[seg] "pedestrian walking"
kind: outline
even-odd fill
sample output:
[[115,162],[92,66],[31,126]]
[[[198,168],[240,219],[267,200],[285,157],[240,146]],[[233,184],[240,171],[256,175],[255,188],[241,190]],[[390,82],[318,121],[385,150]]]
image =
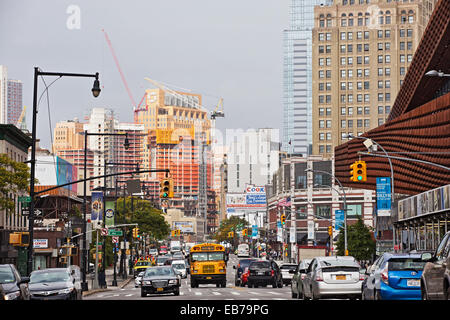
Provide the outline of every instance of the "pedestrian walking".
[[105,269],[103,268],[102,267],[99,271],[98,275],[98,279],[99,287],[102,288],[107,288],[106,278]]

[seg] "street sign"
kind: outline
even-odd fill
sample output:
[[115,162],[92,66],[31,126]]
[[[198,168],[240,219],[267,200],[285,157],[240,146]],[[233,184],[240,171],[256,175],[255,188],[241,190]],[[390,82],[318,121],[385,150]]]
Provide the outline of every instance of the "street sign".
[[31,202],[31,197],[29,196],[19,196],[18,199],[19,202],[24,202],[26,203]]
[[342,226],[343,226],[345,217],[344,214],[344,210],[336,210],[335,213],[335,231],[338,232]]
[[[28,208],[22,208],[22,215],[24,216],[28,216],[30,211],[29,210]],[[36,216],[38,216],[42,214],[42,211],[38,210],[40,209],[35,209],[34,214]]]
[[101,231],[101,235],[103,236],[107,236],[108,234],[108,229],[106,228],[102,228]]
[[116,243],[116,245],[119,241],[119,237],[115,236],[113,236],[112,239],[112,243]]
[[108,236],[122,236],[123,234],[122,230],[110,229],[108,229]]

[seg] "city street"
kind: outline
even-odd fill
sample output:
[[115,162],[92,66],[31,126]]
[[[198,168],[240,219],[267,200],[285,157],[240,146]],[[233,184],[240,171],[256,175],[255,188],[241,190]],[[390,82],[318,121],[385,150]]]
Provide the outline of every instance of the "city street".
[[95,293],[83,298],[85,300],[155,300],[160,299],[183,300],[286,300],[291,299],[291,292],[290,286],[283,286],[283,288],[272,288],[272,286],[254,288],[242,287],[236,287],[234,284],[234,277],[235,271],[232,265],[237,265],[238,259],[236,255],[230,255],[227,268],[227,288],[218,288],[213,284],[202,284],[197,288],[190,288],[190,276],[182,280],[179,297],[172,294],[150,295],[146,297],[140,297],[140,288],[135,288],[134,281],[130,281],[127,285],[122,288]]

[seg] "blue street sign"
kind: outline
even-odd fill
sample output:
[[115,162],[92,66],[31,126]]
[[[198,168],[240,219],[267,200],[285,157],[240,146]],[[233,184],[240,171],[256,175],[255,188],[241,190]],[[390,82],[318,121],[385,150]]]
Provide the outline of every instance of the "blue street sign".
[[338,231],[339,231],[342,226],[343,226],[344,222],[344,210],[336,210],[335,213],[335,230]]

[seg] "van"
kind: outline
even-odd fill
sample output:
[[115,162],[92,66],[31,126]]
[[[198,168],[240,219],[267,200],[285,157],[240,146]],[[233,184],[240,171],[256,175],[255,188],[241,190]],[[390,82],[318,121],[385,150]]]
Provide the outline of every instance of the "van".
[[247,244],[239,244],[238,249],[237,257],[249,257],[249,245]]

